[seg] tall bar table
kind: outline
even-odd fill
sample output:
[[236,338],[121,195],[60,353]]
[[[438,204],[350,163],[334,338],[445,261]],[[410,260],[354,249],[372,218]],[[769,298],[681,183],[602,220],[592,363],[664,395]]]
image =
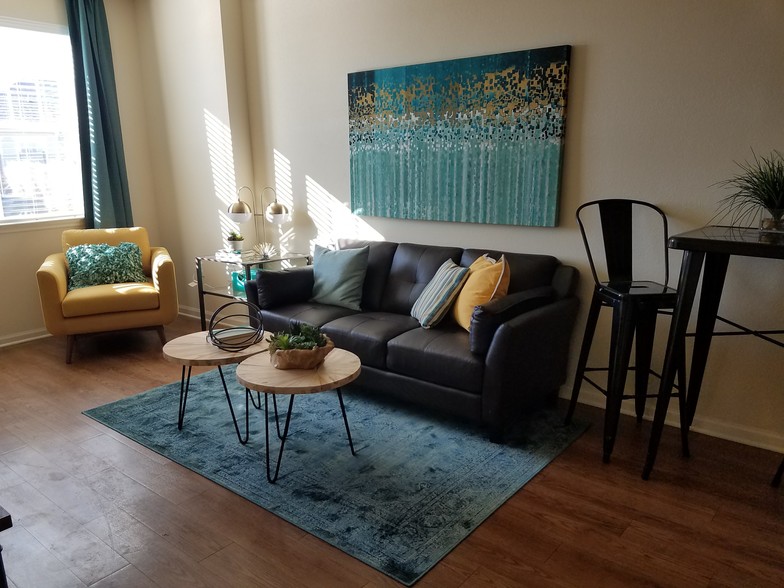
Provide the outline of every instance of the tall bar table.
[[[686,332],[701,273],[704,268],[687,396],[688,426],[692,423],[702,383],[716,320],[717,314],[730,257],[737,256],[777,259],[784,259],[784,236],[780,234],[763,233],[757,229],[722,226],[708,226],[673,236],[668,240],[668,247],[684,251],[678,286],[678,299],[673,314],[647,455],[642,474],[643,479],[648,480],[656,458],[677,369],[677,359],[685,342]],[[780,346],[784,345],[768,335],[780,334],[784,331],[752,331],[734,323],[729,323],[741,330],[740,334],[754,335]]]

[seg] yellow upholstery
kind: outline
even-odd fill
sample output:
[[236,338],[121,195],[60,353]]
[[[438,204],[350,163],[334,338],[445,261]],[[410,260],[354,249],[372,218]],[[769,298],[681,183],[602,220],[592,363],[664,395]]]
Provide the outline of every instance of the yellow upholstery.
[[453,315],[457,323],[465,329],[470,330],[471,317],[476,306],[485,304],[490,301],[506,295],[509,286],[510,274],[508,263],[503,256],[497,261],[484,255],[475,260],[469,267],[469,275],[453,306]]
[[[178,315],[178,304],[174,265],[166,249],[162,247],[151,247],[146,229],[139,227],[128,228],[65,230],[62,236],[62,252],[49,255],[37,271],[37,279],[42,310],[46,329],[54,335],[66,335],[69,339],[66,360],[69,364],[74,335],[139,328],[157,328],[163,342],[163,325],[171,323]],[[91,286],[68,291],[68,268],[64,252],[73,245],[106,243],[115,246],[122,242],[132,242],[138,245],[142,253],[142,264],[145,274],[150,277],[148,282]]]

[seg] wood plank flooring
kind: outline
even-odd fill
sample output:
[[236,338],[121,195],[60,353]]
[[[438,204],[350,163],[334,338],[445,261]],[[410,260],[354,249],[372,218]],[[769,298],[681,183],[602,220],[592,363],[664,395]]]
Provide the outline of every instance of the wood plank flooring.
[[[84,417],[80,411],[178,379],[180,367],[164,360],[154,331],[98,336],[79,340],[72,365],[64,364],[65,340],[52,338],[0,349],[0,504],[12,514],[14,526],[0,534],[9,585],[16,588],[97,587],[378,587],[398,585],[387,577],[247,501]],[[691,459],[680,458],[677,431],[667,427],[651,481],[639,477],[650,427],[623,416],[611,464],[601,462],[601,410],[580,406],[576,417],[593,423],[589,431],[488,519],[417,584],[420,588],[512,586],[584,586],[784,587],[784,490],[768,485],[781,457],[769,452],[693,433]],[[166,329],[169,339],[198,329],[198,321],[182,318]]]

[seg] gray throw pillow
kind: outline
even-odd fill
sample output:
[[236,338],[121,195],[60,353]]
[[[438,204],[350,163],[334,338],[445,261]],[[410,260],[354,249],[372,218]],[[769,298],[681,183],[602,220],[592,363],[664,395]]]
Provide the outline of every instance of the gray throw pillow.
[[313,268],[314,276],[314,283],[311,301],[357,310],[361,310],[360,306],[364,281],[367,270],[369,247],[340,250],[331,250],[315,245]]

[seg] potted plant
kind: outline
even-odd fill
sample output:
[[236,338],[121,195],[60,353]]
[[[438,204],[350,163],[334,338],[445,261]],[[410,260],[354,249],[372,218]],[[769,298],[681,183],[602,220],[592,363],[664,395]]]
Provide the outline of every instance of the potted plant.
[[227,240],[232,250],[236,253],[242,252],[242,250],[244,239],[243,235],[240,233],[235,231],[231,231],[227,236]]
[[732,194],[722,199],[719,212],[723,218],[729,217],[731,225],[749,226],[759,215],[760,219],[760,230],[764,232],[784,232],[784,156],[779,152],[774,150],[769,156],[758,156],[752,152],[754,156],[753,162],[738,164],[742,171],[729,179],[719,182],[720,186],[733,190]]
[[270,360],[274,367],[280,369],[313,369],[323,362],[328,353],[335,347],[332,341],[317,328],[306,324],[301,324],[293,327],[289,332],[281,331],[272,334],[268,337]]

